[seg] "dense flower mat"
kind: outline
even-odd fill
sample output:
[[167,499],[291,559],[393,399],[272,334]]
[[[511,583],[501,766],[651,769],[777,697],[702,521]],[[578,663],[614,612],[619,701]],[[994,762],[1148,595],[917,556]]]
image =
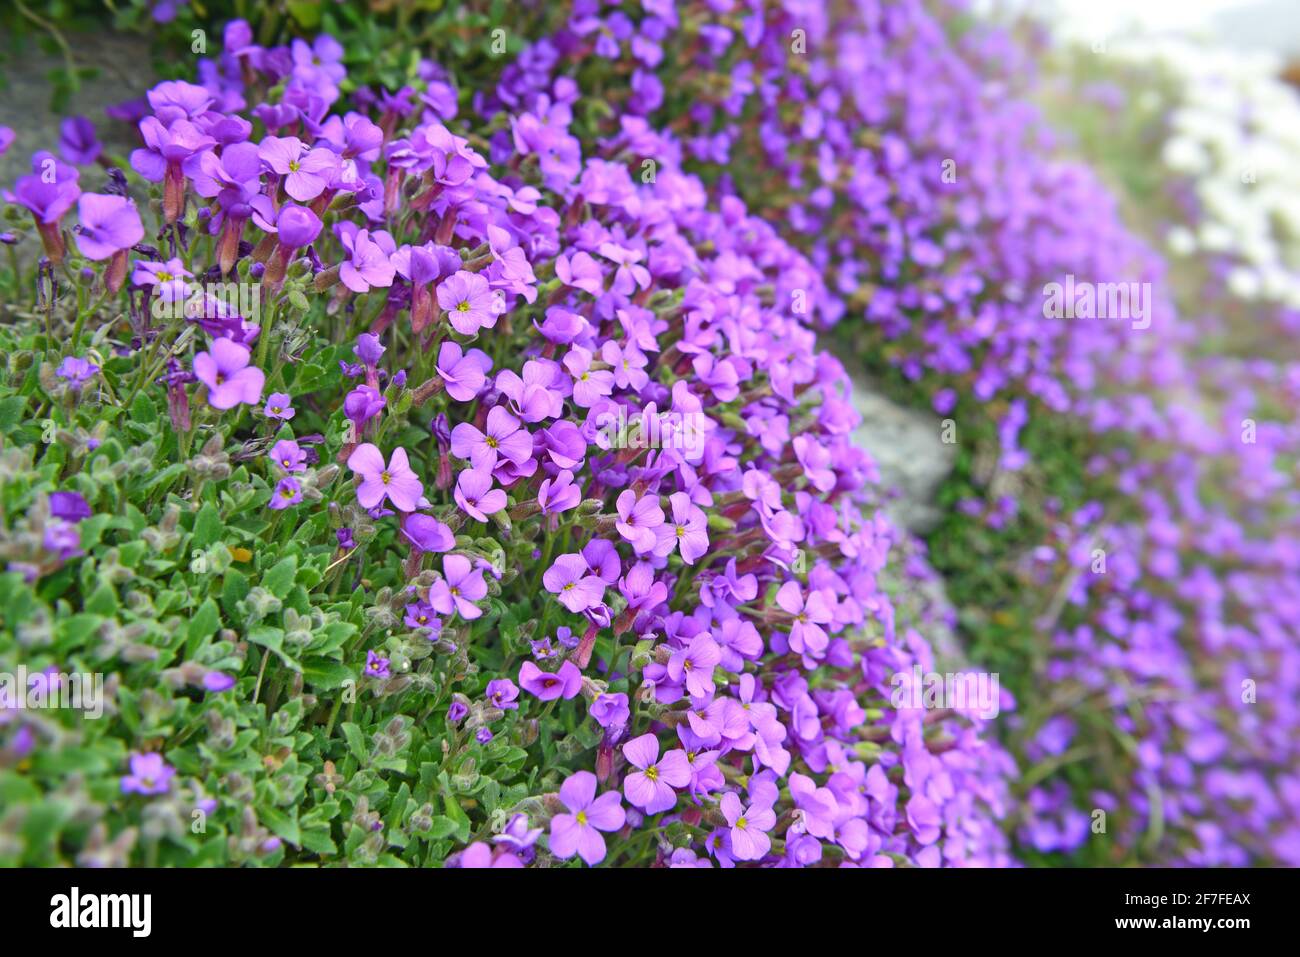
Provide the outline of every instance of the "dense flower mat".
[[[458,86],[461,51],[420,50],[399,82],[348,76],[348,34],[269,45],[236,20],[195,76],[156,85],[132,115],[142,142],[123,174],[95,169],[95,132],[74,124],[8,193],[11,237],[46,254],[9,309],[0,413],[5,539],[0,651],[54,695],[73,673],[107,674],[103,718],[12,707],[0,715],[0,859],[33,863],[278,863],[798,865],[1003,864],[1065,852],[1085,860],[1300,864],[1295,431],[1285,412],[1300,386],[1293,366],[1194,356],[1197,328],[1172,307],[1161,260],[1133,236],[1090,171],[1059,159],[1050,128],[1011,89],[1028,67],[1011,41],[942,6],[900,0],[877,4],[580,4],[517,15],[526,43],[471,89]],[[896,704],[894,675],[959,666],[934,659],[924,551],[884,519],[873,463],[852,446],[848,379],[817,336],[829,335],[976,438],[987,462],[962,461],[949,521],[930,540],[936,559],[960,586],[963,561],[991,567],[1023,604],[962,619],[976,664],[999,668],[1008,687],[993,725],[975,708],[917,710]],[[1067,278],[1151,283],[1150,311],[1132,321],[1047,315],[1041,290]]]

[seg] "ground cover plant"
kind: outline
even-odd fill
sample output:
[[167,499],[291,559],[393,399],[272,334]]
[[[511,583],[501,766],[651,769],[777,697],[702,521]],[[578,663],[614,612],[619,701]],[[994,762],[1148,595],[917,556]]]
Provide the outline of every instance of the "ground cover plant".
[[[42,245],[33,276],[19,269],[4,328],[4,661],[27,668],[38,695],[3,711],[3,859],[23,863],[550,865],[1004,864],[1007,761],[978,713],[894,707],[890,677],[933,656],[877,580],[897,536],[874,508],[867,458],[846,441],[854,420],[842,367],[815,344],[818,272],[736,199],[712,206],[700,182],[665,163],[643,179],[641,150],[659,135],[646,125],[587,148],[566,132],[574,113],[594,108],[571,81],[515,84],[516,106],[460,116],[460,98],[433,61],[419,63],[424,89],[345,95],[341,45],[327,35],[264,48],[235,20],[197,83],[169,79],[148,90],[128,168],[107,171],[41,150],[8,194],[6,242]],[[38,707],[92,674],[106,674],[100,717]]]
[[[33,863],[800,866],[1300,863],[1296,425],[1300,372],[1285,352],[1257,348],[1290,319],[1243,302],[1229,264],[1169,269],[1124,183],[1075,159],[1072,136],[1036,106],[1038,38],[981,23],[959,3],[654,2],[617,4],[163,6],[159,44],[184,44],[207,28],[210,54],[161,59],[167,80],[118,112],[139,129],[138,152],[94,163],[95,125],[72,124],[60,144],[25,143],[33,173],[10,187],[0,394],[4,522],[0,652],[55,692],[68,673],[107,673],[104,719],[12,708],[0,713],[0,859]],[[897,400],[932,409],[960,452],[938,499],[945,516],[922,544],[887,521],[875,466],[848,438],[856,422],[843,363],[869,371]],[[912,669],[1001,675],[996,707],[908,707]],[[1175,182],[1166,198],[1202,233],[1203,195]],[[1050,305],[1051,288],[1101,290],[1090,311]],[[1094,311],[1115,283],[1135,283],[1119,315]],[[136,4],[118,16],[152,24],[160,11]],[[955,614],[928,599],[939,581],[957,605]]]

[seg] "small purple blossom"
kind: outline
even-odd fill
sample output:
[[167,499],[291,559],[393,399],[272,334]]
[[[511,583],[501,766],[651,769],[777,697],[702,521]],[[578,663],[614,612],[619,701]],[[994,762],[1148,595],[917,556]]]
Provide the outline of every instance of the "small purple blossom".
[[365,675],[377,678],[388,678],[390,675],[390,659],[381,656],[373,650],[368,650],[367,655],[366,664],[364,670]]
[[576,854],[591,867],[600,863],[606,855],[606,844],[601,832],[617,831],[624,826],[626,814],[617,791],[610,791],[596,797],[597,781],[595,775],[587,771],[578,771],[568,777],[560,788],[559,797],[569,812],[556,815],[552,820],[549,838],[550,851],[559,859],[568,859]]
[[170,788],[170,783],[176,772],[174,768],[166,764],[161,755],[156,753],[136,754],[130,756],[130,773],[121,778],[120,786],[123,794],[136,793],[143,795],[154,795],[166,793]]
[[267,400],[263,413],[269,418],[285,421],[292,419],[296,414],[292,404],[292,398],[289,394],[277,392],[270,395]]

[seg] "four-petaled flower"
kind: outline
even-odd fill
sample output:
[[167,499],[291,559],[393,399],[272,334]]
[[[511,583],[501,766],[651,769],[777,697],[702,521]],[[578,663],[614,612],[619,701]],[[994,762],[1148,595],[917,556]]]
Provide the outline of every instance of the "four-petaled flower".
[[744,861],[754,861],[762,859],[770,851],[771,841],[768,832],[775,826],[776,816],[771,807],[755,803],[745,807],[736,793],[729,791],[723,795],[720,806],[730,831],[731,852],[736,859]]
[[196,354],[194,360],[194,373],[198,380],[208,387],[208,402],[215,409],[226,410],[240,404],[257,404],[261,399],[265,376],[262,370],[250,365],[251,355],[248,348],[227,338],[218,338],[213,341],[209,351]]
[[631,765],[639,770],[627,774],[624,779],[624,794],[629,802],[650,815],[673,808],[678,800],[675,788],[684,788],[690,783],[691,772],[686,753],[683,749],[672,749],[659,758],[659,741],[653,733],[647,733],[623,744],[623,754]]
[[625,825],[626,814],[617,791],[610,791],[596,797],[597,781],[595,775],[587,771],[577,771],[566,779],[559,789],[559,798],[569,812],[556,815],[552,820],[549,838],[550,851],[558,858],[567,860],[576,854],[591,867],[600,863],[606,856],[606,844],[601,832],[617,831]]
[[372,443],[363,443],[354,450],[347,460],[348,467],[362,479],[357,489],[357,499],[361,506],[368,509],[375,508],[387,499],[398,511],[411,512],[422,506],[423,486],[417,475],[410,467],[406,451],[401,446],[395,449],[386,465],[382,452]]

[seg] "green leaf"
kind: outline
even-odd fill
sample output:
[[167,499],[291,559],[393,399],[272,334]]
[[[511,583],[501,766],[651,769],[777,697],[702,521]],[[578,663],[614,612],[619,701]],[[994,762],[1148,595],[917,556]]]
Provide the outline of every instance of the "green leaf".
[[243,574],[233,569],[228,569],[225,574],[221,600],[221,604],[227,615],[232,618],[237,617],[237,603],[245,597],[249,591],[248,580]]
[[217,506],[211,502],[207,502],[200,510],[195,519],[191,547],[199,549],[205,549],[220,539],[223,529],[221,517]]
[[284,630],[263,625],[252,628],[248,634],[248,641],[273,651],[286,665],[296,671],[301,671],[301,665],[287,653],[283,650]]
[[131,412],[132,420],[137,424],[152,425],[157,421],[157,410],[150,397],[145,392],[140,392],[132,403]]
[[220,627],[221,621],[217,605],[210,596],[203,602],[190,620],[187,632],[187,639],[186,658],[192,657],[206,640],[212,637]]
[[0,400],[0,433],[9,434],[22,419],[27,402],[27,396],[16,395]]
[[339,726],[352,753],[363,766],[367,764],[369,759],[369,752],[360,728],[354,723],[344,722]]
[[301,846],[301,835],[297,820],[297,807],[291,807],[288,813],[266,805],[259,805],[257,809],[257,815],[260,821],[277,836],[295,846]]
[[288,596],[290,590],[293,586],[297,570],[297,557],[288,555],[263,575],[262,586],[278,598],[282,600]]
[[341,663],[325,659],[312,659],[303,663],[302,673],[305,683],[312,686],[319,691],[327,691],[341,687],[345,681],[354,676],[351,670]]
[[319,0],[290,0],[285,5],[293,19],[305,30],[314,30],[319,26],[321,18],[321,12]]
[[444,838],[453,834],[457,830],[457,826],[456,822],[449,818],[444,816],[437,816],[432,819],[431,829],[423,835],[432,840],[436,840]]

